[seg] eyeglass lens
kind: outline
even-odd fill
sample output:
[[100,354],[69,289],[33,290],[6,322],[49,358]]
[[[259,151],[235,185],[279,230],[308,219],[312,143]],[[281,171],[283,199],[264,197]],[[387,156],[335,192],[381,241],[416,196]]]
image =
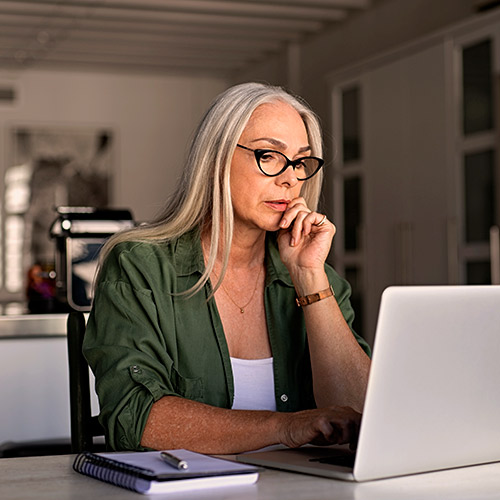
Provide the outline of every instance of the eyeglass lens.
[[279,174],[286,169],[287,166],[292,165],[294,166],[295,174],[298,180],[306,179],[314,175],[321,165],[320,160],[313,157],[300,158],[300,162],[292,162],[280,152],[267,150],[256,150],[255,153],[259,166],[264,173],[271,176],[274,176]]

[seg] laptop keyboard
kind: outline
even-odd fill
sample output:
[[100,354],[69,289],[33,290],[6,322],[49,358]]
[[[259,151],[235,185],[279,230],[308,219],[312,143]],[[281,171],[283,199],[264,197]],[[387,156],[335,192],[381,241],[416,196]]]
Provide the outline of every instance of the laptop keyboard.
[[309,462],[317,462],[323,464],[333,465],[338,466],[352,468],[354,467],[355,456],[355,452],[348,450],[342,450],[332,450],[332,452],[326,456],[318,458],[310,459]]

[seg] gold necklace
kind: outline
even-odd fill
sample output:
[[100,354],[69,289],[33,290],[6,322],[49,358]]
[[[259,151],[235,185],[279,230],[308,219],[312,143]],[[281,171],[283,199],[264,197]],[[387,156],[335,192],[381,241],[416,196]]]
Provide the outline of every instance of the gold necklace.
[[[262,266],[260,266],[259,272],[257,276],[257,278],[254,289],[250,298],[247,303],[242,306],[238,305],[234,300],[231,295],[224,286],[221,282],[221,286],[223,290],[227,296],[235,306],[239,308],[241,314],[245,313],[244,309],[251,303],[253,299],[258,286],[260,275],[262,271]],[[218,278],[216,275],[216,279],[218,280]]]

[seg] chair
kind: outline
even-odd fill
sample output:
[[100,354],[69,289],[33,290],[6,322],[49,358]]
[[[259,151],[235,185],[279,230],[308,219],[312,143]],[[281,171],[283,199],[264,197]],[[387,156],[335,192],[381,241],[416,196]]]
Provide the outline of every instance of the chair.
[[96,416],[91,415],[91,406],[89,376],[89,368],[87,362],[82,353],[82,348],[86,325],[84,314],[80,312],[70,312],[67,321],[67,337],[69,372],[70,400],[71,440],[71,453],[79,453],[83,451],[99,451],[105,448],[102,442],[94,443],[94,437],[104,437],[104,430]]

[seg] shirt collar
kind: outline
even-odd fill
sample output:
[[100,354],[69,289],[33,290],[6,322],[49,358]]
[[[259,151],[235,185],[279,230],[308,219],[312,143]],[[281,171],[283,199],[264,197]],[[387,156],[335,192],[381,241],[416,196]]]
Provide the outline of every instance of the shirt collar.
[[[178,276],[188,276],[197,273],[202,274],[205,269],[204,258],[201,245],[200,233],[198,227],[179,237],[175,244],[174,259],[174,264]],[[287,269],[281,260],[276,239],[277,233],[269,232],[266,237],[266,286],[278,280],[288,286],[293,287],[293,283]]]
[[277,241],[277,233],[273,232],[269,232],[266,236],[266,257],[267,265],[266,286],[271,284],[273,282],[279,280],[288,286],[293,287],[293,283],[286,267],[283,263],[280,257]]
[[195,273],[203,274],[205,267],[204,258],[201,245],[200,233],[198,228],[195,228],[179,237],[175,243],[174,250],[174,266],[178,276],[188,276]]

